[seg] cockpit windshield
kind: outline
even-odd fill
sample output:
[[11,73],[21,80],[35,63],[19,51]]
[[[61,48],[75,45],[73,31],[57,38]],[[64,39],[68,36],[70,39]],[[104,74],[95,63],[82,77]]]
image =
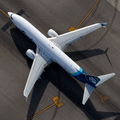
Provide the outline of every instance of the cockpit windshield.
[[13,19],[12,15],[14,14],[11,14],[10,18]]

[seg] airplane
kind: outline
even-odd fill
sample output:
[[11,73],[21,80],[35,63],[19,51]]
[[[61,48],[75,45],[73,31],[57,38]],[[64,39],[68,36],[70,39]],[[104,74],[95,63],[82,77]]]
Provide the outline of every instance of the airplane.
[[89,75],[78,65],[70,58],[63,52],[68,46],[69,45],[79,40],[84,36],[100,28],[105,26],[108,23],[98,23],[69,32],[59,35],[52,29],[51,28],[48,32],[48,36],[49,34],[50,38],[48,38],[45,36],[29,22],[24,18],[23,17],[11,12],[8,12],[8,14],[11,20],[18,29],[23,33],[32,41],[36,44],[36,53],[34,53],[34,51],[30,49],[29,48],[26,52],[26,55],[31,59],[33,60],[32,66],[30,71],[28,77],[24,90],[23,94],[26,98],[27,101],[28,96],[30,93],[36,81],[39,79],[45,68],[53,62],[55,62],[57,63],[66,71],[72,76],[76,79],[84,83],[85,83],[85,85],[82,103],[84,106],[85,104],[95,88],[99,85],[106,81],[115,75],[115,73],[112,73],[100,76],[95,76]]

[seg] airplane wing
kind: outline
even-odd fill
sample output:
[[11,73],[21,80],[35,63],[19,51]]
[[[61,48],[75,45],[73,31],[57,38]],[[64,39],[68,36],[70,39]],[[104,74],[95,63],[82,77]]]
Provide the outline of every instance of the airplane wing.
[[35,83],[41,75],[43,72],[46,66],[50,64],[52,61],[46,54],[46,52],[45,54],[43,50],[42,50],[38,47],[37,46],[36,54],[31,68],[27,81],[25,86],[24,91],[23,93],[26,98],[27,98],[33,87]]
[[[52,39],[52,38],[49,39],[55,43],[58,42],[56,43],[60,45],[58,47],[62,50],[64,51],[67,47],[68,45],[72,44],[77,41],[79,40],[84,36],[100,28],[101,27],[105,26],[107,23],[98,23],[82,28],[69,32],[65,33],[66,34],[58,35],[58,36]],[[54,41],[52,40],[54,39]]]

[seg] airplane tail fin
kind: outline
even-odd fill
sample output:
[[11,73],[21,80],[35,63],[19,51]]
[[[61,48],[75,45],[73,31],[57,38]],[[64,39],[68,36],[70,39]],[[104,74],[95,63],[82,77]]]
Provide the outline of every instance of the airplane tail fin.
[[115,75],[115,73],[110,73],[112,74],[108,74],[96,77],[92,76],[86,75],[86,78],[90,80],[90,79],[93,80],[95,79],[93,78],[98,78],[99,79],[99,83],[98,81],[97,84],[95,86],[91,85],[88,83],[85,84],[85,86],[83,98],[82,104],[85,105],[85,104],[92,93],[95,88],[99,85],[106,81]]

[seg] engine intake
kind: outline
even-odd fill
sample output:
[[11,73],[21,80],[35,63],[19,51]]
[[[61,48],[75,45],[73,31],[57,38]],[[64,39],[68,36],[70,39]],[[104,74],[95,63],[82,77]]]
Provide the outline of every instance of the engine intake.
[[33,50],[29,49],[26,51],[26,55],[31,59],[34,60],[35,56],[35,54]]
[[57,37],[59,35],[52,29],[50,29],[47,34],[51,37]]

